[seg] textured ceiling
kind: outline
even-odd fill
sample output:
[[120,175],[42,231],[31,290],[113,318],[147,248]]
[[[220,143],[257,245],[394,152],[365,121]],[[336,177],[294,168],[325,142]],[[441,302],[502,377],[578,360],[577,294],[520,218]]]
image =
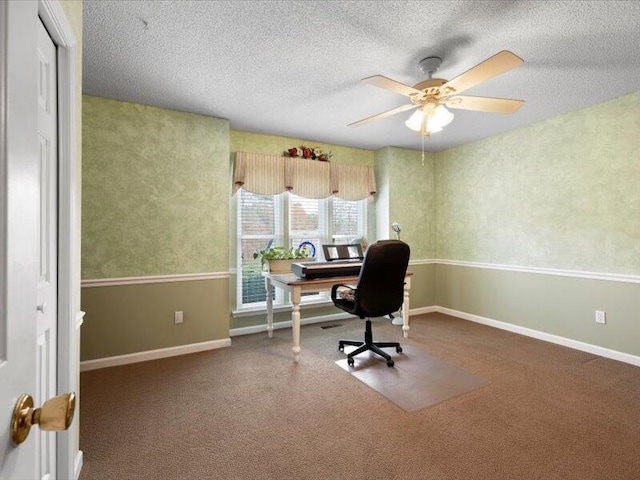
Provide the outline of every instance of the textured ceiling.
[[512,116],[456,110],[454,122],[425,142],[425,151],[441,150],[640,90],[640,1],[488,1],[311,1],[305,2],[283,1],[124,1],[84,0],[84,93],[229,119],[231,128],[314,140],[370,149],[392,146],[421,149],[421,138],[403,125],[410,111],[356,129],[345,125],[406,103],[405,97],[359,82],[364,77],[381,74],[410,85],[425,79],[417,64],[423,57],[436,55],[445,59],[436,77],[450,79],[505,48],[524,58],[524,65],[468,90],[464,94],[524,99],[526,104]]

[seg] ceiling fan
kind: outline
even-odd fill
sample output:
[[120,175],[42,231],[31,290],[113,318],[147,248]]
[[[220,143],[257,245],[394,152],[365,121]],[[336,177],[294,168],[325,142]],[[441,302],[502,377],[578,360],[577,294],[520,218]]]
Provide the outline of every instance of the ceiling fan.
[[422,71],[428,74],[429,78],[411,87],[381,75],[364,78],[363,82],[409,97],[411,103],[390,110],[355,122],[348,125],[354,127],[377,121],[408,110],[419,109],[404,123],[411,129],[421,133],[424,137],[430,137],[432,133],[438,132],[452,121],[454,115],[445,108],[459,109],[508,114],[513,113],[524,104],[523,100],[458,95],[464,91],[496,76],[520,66],[524,63],[521,58],[509,51],[503,50],[449,81],[438,78],[432,78],[433,73],[439,69],[442,59],[438,57],[427,57],[419,62]]

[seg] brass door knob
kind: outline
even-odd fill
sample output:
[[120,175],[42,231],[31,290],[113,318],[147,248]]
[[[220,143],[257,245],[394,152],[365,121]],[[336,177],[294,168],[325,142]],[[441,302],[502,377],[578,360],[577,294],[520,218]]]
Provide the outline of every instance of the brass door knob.
[[14,409],[11,427],[11,436],[12,442],[16,445],[23,443],[28,436],[32,425],[38,424],[41,429],[47,431],[59,431],[68,429],[72,422],[75,410],[75,393],[69,393],[57,396],[45,402],[41,408],[34,408],[33,398],[27,394],[22,394],[18,399]]

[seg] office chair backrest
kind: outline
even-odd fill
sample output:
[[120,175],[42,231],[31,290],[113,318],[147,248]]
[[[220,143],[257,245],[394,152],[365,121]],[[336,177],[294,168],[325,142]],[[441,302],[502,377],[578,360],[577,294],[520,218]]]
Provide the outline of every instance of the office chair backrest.
[[358,292],[358,314],[362,317],[371,317],[388,315],[399,310],[403,302],[405,277],[410,255],[410,249],[407,244],[399,240],[383,240],[370,245],[367,250],[359,276],[357,288]]

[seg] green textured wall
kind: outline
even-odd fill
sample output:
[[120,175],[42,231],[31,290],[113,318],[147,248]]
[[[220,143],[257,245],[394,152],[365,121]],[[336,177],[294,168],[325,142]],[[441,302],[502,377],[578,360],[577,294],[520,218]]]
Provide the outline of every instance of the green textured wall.
[[[85,96],[84,128],[83,277],[88,278],[227,270],[234,252],[229,240],[229,167],[230,152],[245,151],[279,155],[287,147],[304,143],[333,151],[332,162],[374,165],[378,184],[375,213],[388,237],[391,221],[401,223],[403,239],[411,245],[413,261],[432,258],[640,275],[640,136],[640,92],[436,154],[426,153],[423,167],[420,152],[390,147],[375,152],[249,132],[229,131],[227,121]],[[411,308],[439,305],[634,354],[640,353],[632,343],[638,336],[638,285],[433,264],[411,265],[413,272]],[[83,289],[83,307],[88,313],[83,329],[83,359],[99,357],[227,337],[230,320],[232,328],[264,323],[264,315],[228,319],[236,282],[202,282],[216,304],[189,297],[176,282],[156,291],[138,286]],[[167,322],[176,310],[195,311],[193,336],[186,321],[181,335]],[[607,310],[608,325],[594,327],[593,309]],[[118,309],[119,302],[132,303],[138,297],[148,309]],[[330,308],[306,310],[304,317],[336,312]],[[193,238],[184,237],[185,224],[198,225]],[[161,311],[152,306],[156,294],[166,299]],[[134,338],[141,324],[149,341]],[[276,315],[276,319],[289,320],[287,313]]]
[[[229,179],[229,127],[225,120],[90,96],[83,96],[83,151],[84,155],[82,217],[82,278],[102,278],[228,271]],[[86,360],[218,339],[228,338],[229,287],[228,279],[139,285],[82,288],[82,308],[86,313],[81,338],[81,359]],[[178,326],[172,322],[176,310],[185,311],[185,322]]]
[[[228,279],[161,283],[83,288],[82,293],[83,309],[87,312],[81,338],[82,361],[195,343],[228,338]],[[184,311],[183,324],[174,324],[174,311]]]
[[390,226],[391,222],[390,217],[390,179],[392,163],[391,160],[391,148],[387,147],[375,152],[375,174],[377,186],[377,193],[375,199],[375,220],[376,224],[375,235],[375,239],[384,239],[389,237],[391,231]]
[[82,278],[102,278],[170,274],[228,271],[229,151],[229,126],[226,120],[89,96],[83,96],[83,148],[84,160],[82,226]]
[[410,296],[410,310],[418,309],[437,305],[436,288],[436,263],[426,263],[410,264],[408,270],[412,272]]
[[[395,234],[390,227],[391,222],[397,222],[402,229],[400,238],[411,246],[411,261],[434,259],[435,241],[435,207],[434,158],[433,154],[426,152],[422,163],[422,152],[394,147],[385,147],[375,153],[375,168],[378,185],[378,194],[376,198],[376,238],[395,238]],[[410,309],[426,307],[436,304],[435,287],[435,264],[415,264],[409,266],[413,273],[410,303]]]
[[[504,322],[634,355],[640,356],[640,323],[637,316],[640,311],[640,284],[618,282],[460,266],[437,264],[436,269],[435,295],[440,306]],[[594,322],[596,310],[606,311],[607,323],[603,325]]]
[[[640,273],[640,100],[639,92],[569,113],[493,137],[435,154],[436,174],[437,258],[476,262],[636,275]],[[596,280],[438,264],[436,270],[436,297],[437,305],[640,356],[639,338],[640,284]],[[607,312],[607,325],[594,324],[595,309]]]
[[611,101],[575,111],[544,121],[436,154],[437,258],[503,264],[640,275],[640,91]]
[[[389,173],[389,222],[397,222],[402,228],[401,239],[411,246],[411,259],[416,260],[430,259],[434,258],[435,230],[435,217],[434,204],[435,196],[434,173],[434,155],[426,152],[423,165],[421,152],[417,151],[394,147],[388,147],[390,164]],[[390,237],[395,238],[395,233],[391,232]]]
[[230,135],[230,149],[232,153],[240,151],[280,156],[286,150],[292,147],[298,147],[302,145],[321,148],[323,151],[332,153],[331,162],[346,164],[354,164],[374,166],[374,151],[323,143],[309,140],[278,136],[235,130],[231,130]]

